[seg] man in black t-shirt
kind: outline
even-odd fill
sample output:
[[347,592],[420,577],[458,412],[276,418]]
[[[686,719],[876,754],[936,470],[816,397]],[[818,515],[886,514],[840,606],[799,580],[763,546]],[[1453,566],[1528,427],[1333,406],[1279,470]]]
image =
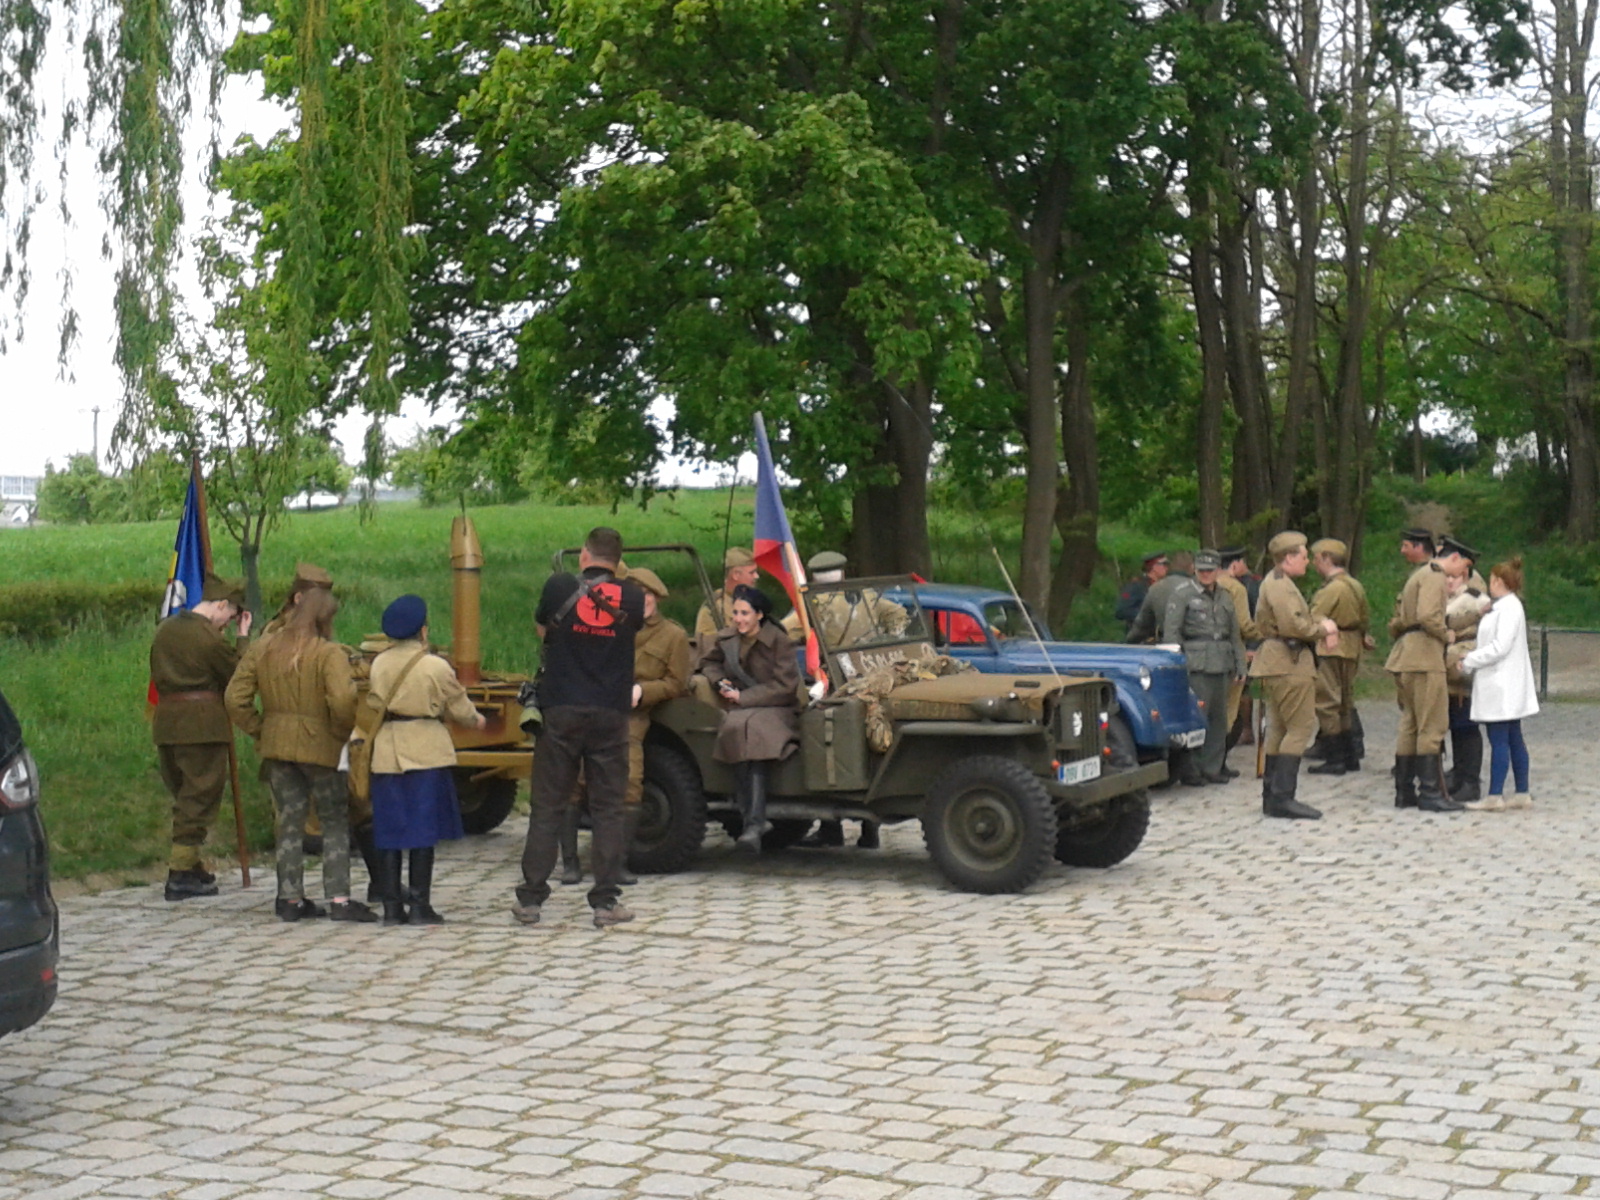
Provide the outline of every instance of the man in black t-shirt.
[[593,828],[592,845],[594,884],[588,895],[597,929],[633,920],[633,914],[618,902],[626,848],[624,808],[628,766],[628,717],[640,694],[634,682],[634,638],[644,619],[644,594],[636,583],[615,578],[622,551],[621,534],[599,526],[590,532],[580,553],[580,575],[554,574],[545,584],[536,613],[536,627],[545,645],[538,698],[544,719],[532,763],[531,811],[513,917],[522,924],[538,924],[542,905],[552,891],[547,881],[556,864],[562,816],[582,766]]

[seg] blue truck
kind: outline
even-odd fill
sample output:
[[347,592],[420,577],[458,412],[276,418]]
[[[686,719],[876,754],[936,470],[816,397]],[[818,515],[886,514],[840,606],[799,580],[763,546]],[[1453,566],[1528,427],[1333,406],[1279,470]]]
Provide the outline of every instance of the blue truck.
[[1113,683],[1121,712],[1112,719],[1108,740],[1114,751],[1147,762],[1166,758],[1171,749],[1198,748],[1205,739],[1205,717],[1188,683],[1185,659],[1181,651],[1170,648],[1104,643],[1074,643],[1055,640],[1042,619],[1021,608],[1012,594],[978,586],[918,582],[917,596],[933,627],[936,650],[970,663],[983,673],[1052,674],[1052,669],[1064,676],[1098,675]]

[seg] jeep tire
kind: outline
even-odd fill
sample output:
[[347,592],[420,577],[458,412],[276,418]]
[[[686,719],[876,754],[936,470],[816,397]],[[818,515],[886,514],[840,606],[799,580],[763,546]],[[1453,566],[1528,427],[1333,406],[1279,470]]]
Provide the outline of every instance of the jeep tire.
[[518,791],[518,779],[499,776],[477,779],[472,778],[477,772],[471,768],[456,768],[453,772],[458,804],[464,830],[469,835],[486,834],[501,825],[513,809]]
[[1114,798],[1107,803],[1105,814],[1100,820],[1059,831],[1056,841],[1055,857],[1063,864],[1076,867],[1106,868],[1121,862],[1134,852],[1142,842],[1149,825],[1150,806],[1147,794],[1142,790]]
[[1037,880],[1049,866],[1057,841],[1057,818],[1053,803],[1042,783],[1020,763],[1004,758],[982,754],[959,763],[926,794],[922,823],[925,843],[938,868],[954,885],[965,891],[986,894],[1021,892]]
[[683,871],[693,863],[704,839],[707,820],[707,805],[699,774],[695,764],[672,747],[647,743],[644,748],[644,774],[639,819],[628,853],[628,867],[637,874],[668,874]]

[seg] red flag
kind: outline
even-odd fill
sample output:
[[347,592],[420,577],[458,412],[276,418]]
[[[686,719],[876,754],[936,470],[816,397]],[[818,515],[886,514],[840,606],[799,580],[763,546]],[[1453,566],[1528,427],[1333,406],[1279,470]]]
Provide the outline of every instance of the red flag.
[[753,549],[757,565],[782,583],[801,621],[806,634],[805,658],[808,673],[815,679],[822,679],[820,648],[815,630],[811,628],[799,591],[807,580],[783,505],[762,415],[758,413],[753,417],[758,463]]

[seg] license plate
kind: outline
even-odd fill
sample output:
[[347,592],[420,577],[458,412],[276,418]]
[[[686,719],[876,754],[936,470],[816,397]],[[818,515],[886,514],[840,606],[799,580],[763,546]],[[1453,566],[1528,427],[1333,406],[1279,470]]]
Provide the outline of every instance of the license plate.
[[1077,761],[1059,764],[1057,770],[1059,783],[1069,785],[1083,783],[1098,778],[1101,773],[1101,762],[1098,756]]
[[1194,748],[1204,744],[1206,736],[1206,731],[1203,727],[1180,735],[1179,744],[1185,748]]

